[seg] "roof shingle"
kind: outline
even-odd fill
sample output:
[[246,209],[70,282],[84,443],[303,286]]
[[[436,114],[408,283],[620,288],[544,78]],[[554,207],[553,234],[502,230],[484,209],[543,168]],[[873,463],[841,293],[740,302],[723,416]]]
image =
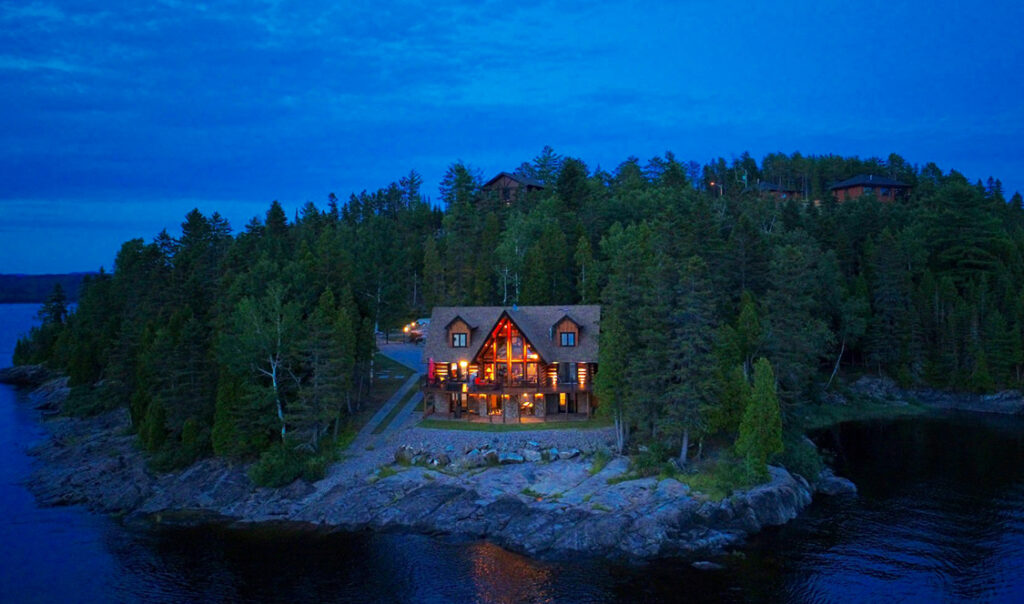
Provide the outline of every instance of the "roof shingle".
[[[507,314],[546,363],[559,362],[597,362],[600,310],[600,305],[585,305],[557,306],[485,306],[434,307],[427,329],[422,357],[425,362],[431,359],[440,362],[449,362],[459,358],[471,359],[476,356],[492,329],[503,315]],[[568,315],[580,328],[579,338],[575,347],[560,347],[551,332],[552,326]],[[447,327],[455,317],[460,317],[472,327],[467,349],[453,348],[447,336]]]

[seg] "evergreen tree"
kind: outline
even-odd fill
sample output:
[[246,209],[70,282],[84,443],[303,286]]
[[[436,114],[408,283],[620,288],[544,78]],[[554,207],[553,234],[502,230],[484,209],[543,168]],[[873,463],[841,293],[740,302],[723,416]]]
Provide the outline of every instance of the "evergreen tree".
[[743,458],[748,478],[752,480],[764,480],[768,478],[767,461],[773,455],[783,451],[782,432],[782,423],[774,373],[771,365],[765,358],[759,358],[754,365],[754,385],[740,425],[736,446],[737,453]]

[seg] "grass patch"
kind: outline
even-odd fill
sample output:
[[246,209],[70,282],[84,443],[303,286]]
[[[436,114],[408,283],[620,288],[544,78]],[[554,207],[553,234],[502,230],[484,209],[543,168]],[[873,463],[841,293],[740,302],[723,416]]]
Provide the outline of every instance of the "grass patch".
[[381,354],[376,354],[375,359],[375,374],[384,371],[387,377],[375,376],[373,383],[366,398],[362,401],[361,406],[351,417],[350,425],[357,431],[367,424],[386,401],[390,399],[409,378],[412,372],[404,366]]
[[544,495],[528,487],[526,487],[520,491],[520,494],[532,499],[539,500],[543,499]]
[[420,421],[417,427],[433,429],[455,430],[485,432],[510,432],[565,429],[582,430],[602,428],[611,426],[611,420],[600,418],[580,421],[548,422],[523,424],[481,423],[456,420],[426,419]]
[[398,470],[391,466],[383,466],[379,468],[376,474],[378,481],[398,474]]
[[600,503],[594,503],[590,506],[592,510],[606,512],[611,512],[610,508]]
[[717,460],[705,462],[696,467],[694,473],[678,472],[669,477],[690,487],[691,491],[702,494],[712,501],[720,501],[728,497],[737,489],[753,485],[746,480],[743,466],[740,461],[728,458],[724,458]]
[[[376,379],[385,380],[391,380],[403,382],[408,379],[414,371],[410,368],[382,354],[379,353],[374,356],[374,369]],[[385,375],[380,378],[380,374]]]
[[631,472],[627,472],[607,479],[606,484],[610,486],[613,485],[632,480],[636,480],[642,478],[640,475]]
[[591,466],[588,470],[588,472],[591,476],[595,475],[605,468],[611,459],[611,454],[605,449],[599,449],[594,455],[592,461]]
[[373,435],[381,434],[390,424],[399,413],[407,406],[409,402],[420,390],[414,385],[392,409],[372,431]]

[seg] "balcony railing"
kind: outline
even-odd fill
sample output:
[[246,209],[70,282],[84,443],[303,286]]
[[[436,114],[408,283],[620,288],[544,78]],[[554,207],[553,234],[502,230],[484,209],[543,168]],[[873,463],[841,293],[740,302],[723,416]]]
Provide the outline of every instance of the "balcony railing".
[[482,380],[469,381],[431,378],[424,376],[422,385],[425,389],[450,392],[463,392],[465,387],[465,391],[471,393],[533,392],[546,393],[562,393],[590,391],[590,383],[555,381],[546,378],[514,380],[510,379],[503,382]]

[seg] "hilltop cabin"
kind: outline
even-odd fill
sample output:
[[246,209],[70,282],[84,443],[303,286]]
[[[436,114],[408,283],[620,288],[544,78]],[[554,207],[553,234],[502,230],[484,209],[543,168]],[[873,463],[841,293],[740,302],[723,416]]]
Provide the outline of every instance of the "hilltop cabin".
[[803,192],[789,186],[784,186],[766,181],[762,181],[758,183],[759,194],[763,197],[772,197],[777,201],[784,201],[790,199],[797,199],[803,196]]
[[529,193],[542,190],[544,187],[543,183],[523,175],[501,172],[482,186],[480,191],[485,195],[492,196],[506,205],[510,205],[514,202],[524,199]]
[[892,202],[907,196],[911,187],[907,184],[890,178],[867,174],[862,174],[834,184],[830,188],[838,202],[855,199],[867,194],[873,194],[881,201]]
[[496,423],[518,423],[589,418],[596,405],[592,390],[593,378],[597,370],[600,305],[577,305],[573,306],[435,307],[427,331],[423,355],[427,368],[424,384],[425,416]]

